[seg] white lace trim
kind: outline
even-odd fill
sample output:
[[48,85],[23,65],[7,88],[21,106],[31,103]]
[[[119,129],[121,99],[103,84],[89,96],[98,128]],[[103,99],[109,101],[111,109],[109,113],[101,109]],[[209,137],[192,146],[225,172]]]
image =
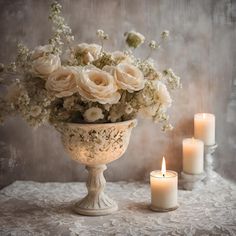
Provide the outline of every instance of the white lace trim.
[[86,189],[84,183],[40,183],[28,181],[18,181],[0,191],[0,235],[72,235],[70,236],[111,235],[121,236],[128,235],[217,235],[236,235],[236,186],[217,175],[215,179],[208,183],[205,188],[192,191],[187,191],[179,190],[179,203],[180,207],[174,211],[166,213],[159,213],[153,212],[148,209],[148,205],[150,202],[150,189],[149,184],[121,182],[107,184],[106,193],[118,202],[120,208],[115,214],[111,215],[96,217],[86,217],[75,214],[72,209],[74,203],[86,194]]

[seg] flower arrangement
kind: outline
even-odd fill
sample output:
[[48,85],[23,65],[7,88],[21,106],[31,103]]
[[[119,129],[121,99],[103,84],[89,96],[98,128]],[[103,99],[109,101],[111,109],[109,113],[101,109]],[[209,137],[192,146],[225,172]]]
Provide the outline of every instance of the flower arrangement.
[[100,44],[75,43],[71,30],[61,15],[61,5],[55,1],[51,6],[49,18],[52,22],[53,28],[53,35],[48,44],[31,50],[21,44],[18,45],[18,53],[14,62],[7,66],[1,65],[0,71],[4,74],[12,75],[10,80],[7,75],[1,82],[7,88],[0,100],[1,114],[2,121],[7,116],[20,114],[30,125],[37,126],[46,122],[52,123],[61,122],[95,123],[118,122],[135,118],[138,114],[163,124],[163,131],[172,128],[168,121],[167,109],[171,106],[172,100],[169,91],[180,87],[180,79],[170,68],[161,72],[157,69],[154,62],[149,56],[168,38],[169,32],[165,31],[161,34],[159,43],[152,41],[148,44],[150,51],[149,55],[144,59],[137,58],[134,54],[136,48],[140,47],[145,41],[145,37],[137,32],[131,31],[124,34],[127,47],[124,51],[107,52],[104,48],[104,42],[110,38],[103,30],[97,30],[97,36]]

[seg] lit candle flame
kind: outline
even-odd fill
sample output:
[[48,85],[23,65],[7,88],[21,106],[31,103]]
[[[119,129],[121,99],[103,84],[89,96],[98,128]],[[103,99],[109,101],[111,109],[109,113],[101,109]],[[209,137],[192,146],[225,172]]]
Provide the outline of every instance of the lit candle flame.
[[166,174],[166,166],[165,157],[163,157],[162,164],[162,168],[161,171],[164,178]]
[[203,119],[207,118],[206,117],[206,114],[204,112],[203,114]]

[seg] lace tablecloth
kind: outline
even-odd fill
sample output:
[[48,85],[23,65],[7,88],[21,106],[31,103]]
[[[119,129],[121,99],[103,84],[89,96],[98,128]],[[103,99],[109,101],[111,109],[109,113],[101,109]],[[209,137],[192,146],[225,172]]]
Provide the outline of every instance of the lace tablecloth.
[[164,213],[158,213],[150,211],[148,207],[150,200],[150,188],[148,184],[133,182],[126,182],[108,183],[105,191],[119,203],[119,210],[112,215],[96,217],[88,217],[75,214],[72,209],[73,204],[81,197],[86,194],[86,189],[84,183],[45,183],[18,181],[0,191],[0,235],[61,235],[77,235],[81,236],[100,235],[117,235],[115,236],[133,235],[236,235],[236,186],[217,175],[217,178],[200,190],[188,191],[179,190],[179,203],[180,207],[175,211]]

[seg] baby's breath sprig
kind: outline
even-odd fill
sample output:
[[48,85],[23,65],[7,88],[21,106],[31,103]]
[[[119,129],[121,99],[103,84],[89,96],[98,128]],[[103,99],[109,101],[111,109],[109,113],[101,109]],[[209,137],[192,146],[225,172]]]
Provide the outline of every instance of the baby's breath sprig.
[[174,129],[174,128],[171,124],[167,123],[165,123],[164,125],[163,123],[162,130],[163,132],[170,131]]
[[138,59],[139,60],[135,60],[134,63],[142,72],[144,76],[144,77],[148,77],[151,80],[156,80],[154,79],[161,80],[162,78],[162,77],[161,73],[156,70],[153,65],[150,61]]
[[18,43],[17,48],[18,52],[17,54],[15,63],[16,67],[24,72],[25,72],[29,71],[30,67],[30,51],[26,46],[21,43]]
[[99,39],[101,43],[101,47],[102,45],[101,50],[101,54],[103,52],[104,46],[104,41],[109,39],[109,35],[104,32],[103,30],[99,29],[98,29],[96,33],[96,34]]
[[110,54],[103,52],[102,52],[100,56],[97,60],[93,61],[93,63],[92,64],[101,69],[105,66],[108,65],[110,66],[114,66],[116,63],[115,62],[112,58],[111,54]]
[[74,40],[74,36],[72,35],[72,31],[70,27],[65,23],[65,19],[61,16],[61,12],[62,6],[56,1],[51,4],[51,5],[49,17],[53,24],[53,29],[54,33],[53,37],[49,40],[49,42],[52,46],[52,53],[57,54],[61,54],[62,50],[62,46],[64,45],[64,40],[70,47],[71,42]]
[[168,38],[169,36],[169,31],[167,30],[163,31],[161,34],[161,38],[164,40]]
[[4,72],[6,74],[15,74],[17,71],[17,67],[15,62],[11,62],[11,63],[5,66],[4,65],[4,70],[1,72]]
[[160,43],[159,45],[155,40],[151,40],[149,44],[148,45],[150,49],[148,54],[146,58],[144,59],[147,60],[151,57],[151,56],[154,50],[158,49],[160,47]]
[[150,50],[146,58],[144,59],[147,60],[151,57],[151,56],[154,50],[156,50],[160,48],[162,43],[163,43],[163,41],[167,39],[169,36],[169,31],[166,30],[161,33],[161,37],[159,41],[160,42],[154,41],[156,40],[151,40],[149,44],[148,45],[150,49]]
[[171,89],[181,88],[180,77],[179,77],[175,74],[171,68],[164,70],[163,73],[164,77],[166,80],[168,84]]
[[173,130],[173,126],[169,123],[169,115],[164,112],[161,111],[161,106],[160,106],[156,113],[156,114],[153,118],[154,122],[157,123],[161,123],[162,125],[162,131],[164,132]]
[[21,72],[24,73],[29,71],[30,67],[30,50],[25,46],[21,43],[18,43],[17,48],[17,54],[15,59],[16,60],[7,65],[1,64],[0,65],[0,73],[9,74],[16,74]]

